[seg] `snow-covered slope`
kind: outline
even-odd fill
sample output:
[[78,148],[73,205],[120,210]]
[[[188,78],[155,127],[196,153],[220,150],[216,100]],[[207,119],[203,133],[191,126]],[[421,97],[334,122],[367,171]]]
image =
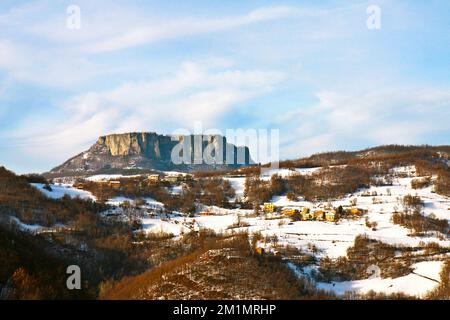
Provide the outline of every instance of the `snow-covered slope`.
[[427,261],[413,264],[414,272],[402,277],[394,278],[389,278],[383,279],[378,277],[360,280],[340,282],[324,283],[317,283],[318,288],[330,291],[334,291],[341,296],[347,292],[366,293],[370,291],[387,294],[404,293],[422,298],[430,291],[434,289],[440,280],[439,274],[443,265],[443,261]]
[[50,184],[51,191],[44,189],[45,185],[40,183],[31,183],[35,187],[48,197],[50,198],[57,199],[62,198],[65,194],[73,198],[78,197],[85,199],[89,199],[96,200],[95,196],[91,193],[87,191],[78,189],[69,184]]

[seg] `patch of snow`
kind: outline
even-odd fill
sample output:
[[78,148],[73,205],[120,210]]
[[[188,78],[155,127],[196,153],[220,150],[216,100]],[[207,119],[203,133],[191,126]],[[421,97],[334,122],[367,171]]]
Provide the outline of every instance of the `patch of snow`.
[[59,199],[67,195],[73,198],[79,197],[83,199],[91,199],[95,201],[96,197],[88,191],[78,189],[69,184],[50,184],[51,191],[44,188],[46,184],[36,183],[30,183],[40,191],[46,196],[53,199]]
[[414,272],[402,277],[394,278],[389,278],[383,279],[379,277],[367,279],[350,281],[326,283],[321,282],[317,283],[318,288],[330,291],[334,291],[337,295],[342,295],[347,292],[355,292],[365,294],[372,290],[379,293],[391,294],[400,293],[404,293],[422,298],[430,291],[434,289],[439,284],[435,281],[431,280],[432,279],[439,281],[439,273],[443,265],[443,261],[427,261],[414,264],[412,267],[414,268]]
[[181,194],[183,189],[181,185],[177,185],[179,186],[174,186],[169,189],[169,192],[172,194]]
[[37,224],[29,225],[31,224],[26,224],[21,221],[16,217],[10,217],[11,220],[18,226],[20,230],[28,232],[34,232],[38,230],[44,228],[40,225],[35,225]]
[[171,176],[187,176],[188,174],[184,172],[172,171],[161,171],[164,175]]
[[159,232],[171,234],[175,236],[179,236],[183,233],[187,233],[191,230],[183,224],[181,219],[171,219],[149,218],[143,218],[142,221],[143,230],[147,233],[161,233]]
[[101,175],[96,175],[87,177],[86,180],[96,182],[114,180],[112,179],[128,178],[132,178],[141,176],[139,175],[131,175],[113,174],[99,174]]
[[[135,200],[126,197],[120,196],[116,197],[114,197],[108,200],[107,204],[114,206],[119,206],[124,204],[124,202],[128,201],[131,205],[135,205]],[[145,200],[145,204],[141,207],[148,208],[159,208],[164,207],[164,204],[152,198],[148,197],[142,199]]]
[[224,177],[224,180],[226,180],[230,182],[232,188],[235,190],[235,196],[236,198],[240,198],[242,199],[244,197],[245,183],[246,178],[244,177]]

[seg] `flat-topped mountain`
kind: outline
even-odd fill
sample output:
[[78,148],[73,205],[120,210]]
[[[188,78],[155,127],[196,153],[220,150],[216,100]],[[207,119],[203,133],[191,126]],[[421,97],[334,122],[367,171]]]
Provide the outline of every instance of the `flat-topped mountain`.
[[[211,170],[233,168],[251,164],[252,162],[248,148],[244,146],[237,146],[228,143],[225,137],[217,135],[202,136],[198,135],[181,136],[176,138],[168,135],[162,135],[152,132],[132,132],[134,133],[113,134],[99,137],[96,143],[87,150],[77,155],[51,170],[50,174],[64,175],[89,174],[100,172],[119,172],[123,170],[171,170],[184,171]],[[201,156],[205,151],[213,157],[213,162],[211,158],[200,162],[194,160]],[[174,151],[179,155],[178,162],[171,158]]]

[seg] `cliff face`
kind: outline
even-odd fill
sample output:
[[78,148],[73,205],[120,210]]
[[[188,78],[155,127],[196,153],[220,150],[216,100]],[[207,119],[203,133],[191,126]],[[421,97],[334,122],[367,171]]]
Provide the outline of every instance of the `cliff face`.
[[[115,134],[99,137],[96,143],[88,150],[70,159],[61,165],[51,170],[51,173],[62,174],[91,174],[95,172],[112,172],[127,169],[192,171],[199,170],[209,170],[229,168],[233,168],[253,163],[247,147],[237,147],[228,143],[223,136],[182,136],[178,140],[166,135],[161,135],[151,132],[134,133]],[[201,145],[200,152],[213,145],[217,147],[223,144],[223,154],[212,152],[212,155],[221,160],[214,164],[193,164],[196,151],[198,156],[199,145]],[[184,142],[184,146],[191,156],[191,163],[175,164],[172,160],[171,155],[175,147],[180,146],[180,141]],[[230,157],[230,153],[234,154],[234,162],[227,164],[222,164]],[[238,155],[245,155],[245,163],[239,163],[237,159]],[[180,155],[183,156],[183,150]]]
[[170,136],[157,135],[156,133],[128,133],[124,134],[114,134],[100,137],[97,142],[98,145],[105,146],[109,151],[112,156],[119,156],[140,155],[157,159],[161,158],[163,152],[169,151],[174,144]]

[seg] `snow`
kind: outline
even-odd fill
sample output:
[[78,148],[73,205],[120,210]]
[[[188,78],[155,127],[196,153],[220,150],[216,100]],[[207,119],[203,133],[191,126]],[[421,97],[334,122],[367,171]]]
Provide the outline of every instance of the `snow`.
[[244,177],[226,177],[223,179],[229,181],[229,182],[231,186],[235,191],[235,194],[236,198],[240,198],[242,199],[244,197],[245,183],[246,178]]
[[312,207],[312,203],[307,201],[294,201],[288,200],[286,196],[276,196],[272,198],[272,202],[275,206],[284,207],[288,206],[307,207]]
[[321,167],[316,167],[312,168],[295,168],[295,171],[302,174],[303,175],[310,175],[321,169]]
[[169,189],[169,192],[173,194],[181,194],[183,190],[183,187],[180,185],[176,186],[174,186]]
[[45,189],[45,184],[37,183],[30,184],[36,187],[40,191],[46,196],[53,199],[59,199],[67,195],[72,198],[79,197],[83,199],[91,199],[95,201],[96,197],[91,193],[87,191],[78,189],[69,184],[50,184],[52,191]]
[[285,177],[295,174],[297,174],[297,171],[295,170],[288,169],[282,168],[279,168],[275,169],[268,169],[262,170],[262,173],[260,177],[262,179],[270,179],[272,175],[274,175],[276,174],[280,176]]
[[123,203],[128,201],[130,204],[134,202],[135,201],[131,199],[126,197],[121,197],[121,196],[119,197],[114,197],[108,200],[106,203],[113,206],[119,206],[123,204]]
[[158,207],[164,207],[164,204],[161,202],[155,200],[155,199],[148,197],[144,198],[144,199],[146,202],[145,207],[153,207],[151,208]]
[[161,171],[164,175],[171,176],[187,176],[188,174],[184,172],[172,171]]
[[166,233],[171,234],[175,236],[179,236],[183,233],[186,233],[190,231],[190,229],[182,224],[180,219],[171,219],[151,218],[142,219],[143,230],[147,233]]
[[238,218],[234,215],[217,215],[213,216],[205,216],[195,217],[195,221],[197,228],[203,228],[212,229],[218,232],[226,232],[227,228],[231,225],[237,222]]
[[414,272],[417,274],[433,279],[437,281],[440,281],[440,273],[443,267],[443,261],[426,261],[424,262],[416,263],[414,266]]
[[10,217],[11,220],[18,226],[20,230],[28,232],[34,232],[38,230],[44,228],[40,225],[34,224],[33,225],[29,224],[26,224],[21,221],[16,217]]
[[91,176],[86,178],[86,180],[96,182],[114,180],[112,179],[129,178],[138,177],[141,175],[131,175],[113,174],[99,174],[101,175],[97,175]]
[[[118,196],[119,197],[114,197],[108,200],[107,204],[114,206],[119,206],[128,201],[131,205],[135,205],[135,200],[126,197]],[[164,204],[152,198],[148,197],[142,199],[146,202],[142,207],[147,208],[155,208],[164,207]]]
[[[372,290],[379,293],[391,294],[400,293],[405,293],[422,298],[437,286],[440,279],[439,274],[443,265],[443,261],[426,261],[412,265],[414,272],[402,277],[394,278],[389,278],[383,279],[378,277],[360,280],[339,282],[325,283],[321,282],[317,283],[318,288],[326,290],[333,291],[338,295],[342,295],[347,292],[355,292],[365,294]],[[430,280],[432,279],[437,281]]]
[[36,224],[26,224],[16,217],[10,216],[10,221],[16,225],[21,231],[32,233],[36,233],[55,232],[56,229],[61,227],[65,228],[65,224],[57,224],[52,227],[46,227]]

